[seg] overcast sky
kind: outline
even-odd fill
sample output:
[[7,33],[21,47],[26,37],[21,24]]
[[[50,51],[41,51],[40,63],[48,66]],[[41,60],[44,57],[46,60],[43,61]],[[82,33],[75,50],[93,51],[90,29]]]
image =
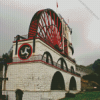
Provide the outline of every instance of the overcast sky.
[[[88,65],[92,63],[97,59],[100,59],[100,0],[57,0],[58,4],[58,7],[57,12],[61,14],[62,16],[72,29],[73,33],[72,34],[72,42],[75,51],[73,56],[76,60],[77,64],[82,65]],[[24,35],[28,34],[28,30],[29,28],[30,22],[35,12],[42,9],[50,8],[56,11],[56,0],[0,0],[0,56],[2,56],[2,54],[8,52],[8,51],[12,45],[12,41],[13,41],[15,36],[19,34],[20,35]],[[68,21],[69,19],[69,23]]]

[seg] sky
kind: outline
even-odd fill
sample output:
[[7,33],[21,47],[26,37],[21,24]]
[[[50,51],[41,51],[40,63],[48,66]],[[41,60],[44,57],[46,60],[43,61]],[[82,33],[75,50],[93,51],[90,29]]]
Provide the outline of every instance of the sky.
[[[95,60],[100,59],[100,0],[0,0],[0,56],[2,56],[2,54],[8,52],[11,46],[15,36],[19,34],[20,35],[24,35],[28,34],[28,33],[30,22],[34,14],[39,10],[48,8],[52,9],[56,12],[61,14],[64,19],[69,25],[72,29],[72,42],[74,49],[74,53],[73,58],[75,58],[77,64],[86,66],[92,63],[94,63]],[[56,2],[58,2],[58,7],[57,9]]]

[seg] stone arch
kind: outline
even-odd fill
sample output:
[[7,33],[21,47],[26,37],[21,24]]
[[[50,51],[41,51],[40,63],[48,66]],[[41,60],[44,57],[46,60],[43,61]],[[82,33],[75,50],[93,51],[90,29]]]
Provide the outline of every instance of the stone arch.
[[53,59],[51,55],[47,50],[46,53],[45,51],[42,57],[42,60],[53,65]]
[[54,76],[53,76],[51,84],[51,90],[65,90],[65,84],[63,76],[61,73],[62,72],[56,71],[58,72],[55,72]]
[[71,68],[71,73],[74,73],[74,69],[72,65]]
[[22,100],[23,92],[22,90],[18,89],[17,89],[15,93],[16,93],[16,100]]
[[76,81],[74,77],[72,76],[70,80],[69,86],[69,90],[77,90]]
[[60,68],[64,70],[68,71],[68,69],[66,61],[65,62],[64,58],[59,58],[57,62],[57,65],[60,65]]

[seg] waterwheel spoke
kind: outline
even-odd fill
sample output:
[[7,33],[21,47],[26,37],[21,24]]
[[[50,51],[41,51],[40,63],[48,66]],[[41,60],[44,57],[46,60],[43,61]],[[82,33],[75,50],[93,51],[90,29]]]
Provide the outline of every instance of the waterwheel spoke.
[[43,36],[45,39],[45,34],[44,34],[42,29],[40,27],[44,26],[43,25],[43,21],[41,20],[43,19],[39,20],[39,27],[40,33],[41,31]]
[[40,26],[43,30],[46,35],[46,32],[43,27],[42,27],[40,23],[39,24],[39,28]]
[[61,23],[60,21],[59,32],[61,31]]
[[[50,12],[50,16],[51,16],[51,24],[52,24],[52,26],[51,29],[53,29],[52,34],[53,36],[52,37],[54,37],[54,31],[55,29],[54,30],[55,26],[54,25],[55,25],[55,21],[54,20],[56,19],[54,18],[54,20],[52,19],[51,11],[49,11]],[[56,16],[54,15],[54,17]],[[55,14],[53,13],[53,14]]]
[[41,25],[39,22],[39,25],[43,30],[51,42],[52,42],[49,35],[47,33]]
[[[41,36],[41,32],[43,37],[45,38],[45,34],[42,32],[43,27],[42,27],[43,26],[42,18],[40,18],[39,23],[38,25],[39,27],[38,27],[38,31],[40,33]],[[42,28],[42,29],[41,29]]]
[[48,20],[48,25],[50,25],[49,18],[47,13],[46,11],[46,15]]
[[[45,25],[47,27],[43,27],[46,29],[46,32],[45,32],[47,36],[48,37],[49,37],[49,40],[50,38],[50,36],[48,34],[47,30],[48,32],[48,26],[45,19],[46,17],[45,13],[44,11],[44,16],[43,21],[44,19]],[[47,39],[47,40],[48,40],[48,39]]]
[[48,12],[50,12],[51,22],[51,26],[53,23],[52,22],[52,18],[51,11]]
[[42,26],[47,26],[45,18],[44,19],[45,15],[43,18],[43,15],[41,15],[41,16],[43,20],[45,25]]
[[[46,33],[47,33],[47,24],[45,19],[45,14],[44,13],[41,15],[42,26],[40,25],[42,28],[45,34],[45,38],[46,38]],[[43,28],[42,26],[44,26]],[[43,25],[44,24],[44,25]]]
[[51,40],[52,42],[52,27],[50,23],[51,19],[50,21],[51,18],[52,17],[48,15],[46,11],[46,16],[48,20],[48,24],[49,26],[47,30]]

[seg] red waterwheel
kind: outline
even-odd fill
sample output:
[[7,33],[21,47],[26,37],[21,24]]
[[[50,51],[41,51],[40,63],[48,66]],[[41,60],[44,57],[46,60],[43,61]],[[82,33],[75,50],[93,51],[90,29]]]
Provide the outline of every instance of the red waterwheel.
[[33,38],[35,36],[39,38],[42,38],[45,42],[50,44],[59,50],[62,50],[63,46],[62,45],[63,41],[62,40],[62,24],[60,18],[58,16],[53,10],[49,9],[45,9],[45,10],[38,11],[38,12],[34,14],[36,15],[34,15],[30,24],[28,37],[31,38]]

